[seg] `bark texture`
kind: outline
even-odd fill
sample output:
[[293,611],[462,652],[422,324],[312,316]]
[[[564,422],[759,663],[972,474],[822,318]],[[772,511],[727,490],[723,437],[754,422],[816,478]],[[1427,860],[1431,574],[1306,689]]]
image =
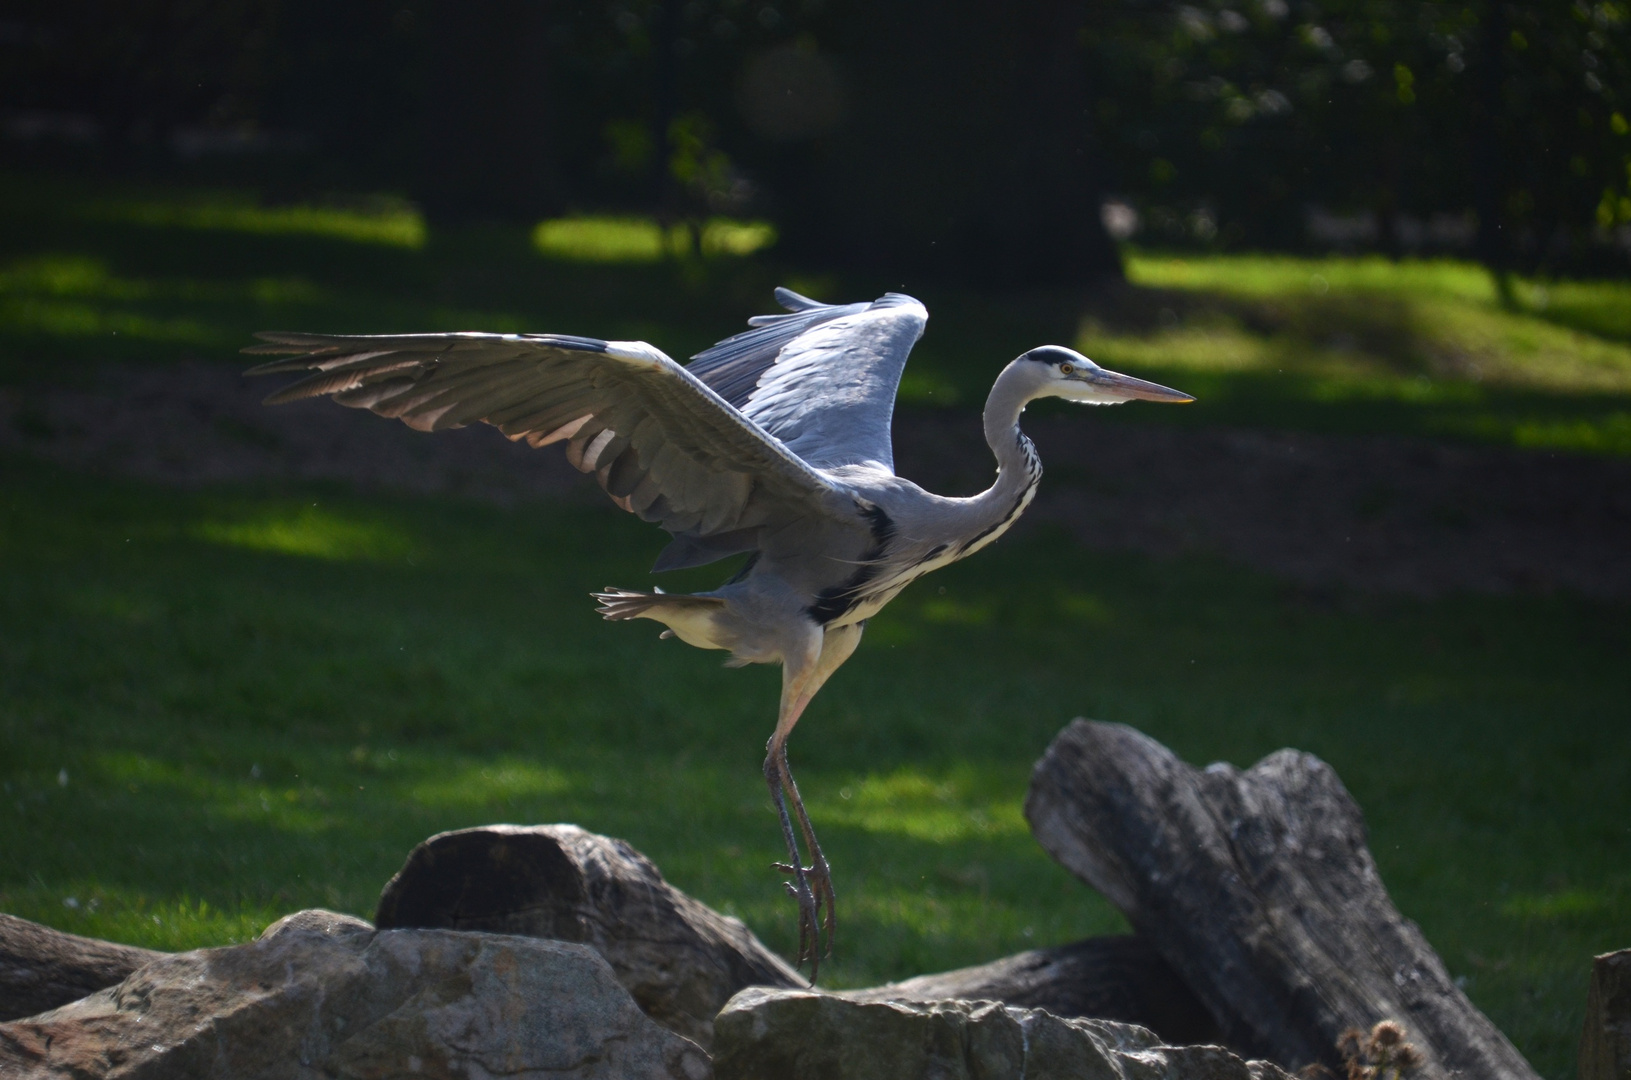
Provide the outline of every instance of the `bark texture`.
[[1107,896],[1205,1004],[1229,1044],[1294,1069],[1316,1063],[1340,1067],[1334,1047],[1342,1031],[1393,1018],[1426,1058],[1416,1077],[1532,1080],[1537,1075],[1506,1038],[1461,993],[1417,927],[1401,916],[1385,890],[1369,851],[1363,815],[1332,769],[1313,755],[1282,749],[1244,772],[1222,762],[1200,769],[1185,764],[1159,743],[1128,727],[1077,720],[1057,737],[1034,771],[1025,811],[1040,844],[1072,872]]
[[58,1007],[118,983],[147,962],[167,954],[66,933],[13,916],[0,914],[0,1022],[26,1017]]
[[1631,948],[1601,955],[1594,958],[1588,993],[1586,1018],[1579,1053],[1579,1080],[1631,1080]]
[[922,976],[867,989],[844,992],[842,996],[860,1002],[895,1001],[926,1003],[950,999],[996,1001],[1012,1007],[1045,1011],[1062,1018],[1093,1018],[1143,1026],[1171,1045],[1217,1043],[1222,1036],[1207,1010],[1160,955],[1144,940],[1131,934],[1087,939],[1066,945],[1025,952],[973,967]]

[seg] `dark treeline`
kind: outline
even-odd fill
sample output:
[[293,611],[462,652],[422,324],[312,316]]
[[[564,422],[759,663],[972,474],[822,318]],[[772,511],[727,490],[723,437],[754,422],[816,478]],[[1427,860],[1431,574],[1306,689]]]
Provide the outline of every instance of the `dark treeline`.
[[1631,12],[1624,0],[1411,3],[1403,0],[1100,0],[1009,5],[953,0],[621,0],[574,5],[533,0],[14,0],[0,26],[4,158],[132,173],[251,181],[271,198],[314,198],[340,191],[400,191],[423,206],[433,226],[478,219],[529,221],[572,211],[628,210],[682,220],[716,214],[767,216],[779,225],[785,256],[834,267],[909,268],[990,283],[1062,282],[1120,273],[1110,229],[1157,244],[1294,249],[1346,243],[1395,253],[1461,247],[1497,268],[1623,272],[1631,211]]

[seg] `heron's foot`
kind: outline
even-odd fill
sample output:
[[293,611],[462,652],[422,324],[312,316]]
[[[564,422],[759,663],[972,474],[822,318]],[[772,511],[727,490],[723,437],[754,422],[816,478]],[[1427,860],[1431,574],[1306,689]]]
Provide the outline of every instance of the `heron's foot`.
[[799,942],[794,966],[801,966],[807,959],[811,964],[811,984],[816,983],[821,957],[831,956],[835,926],[835,900],[829,864],[819,854],[811,867],[796,863],[775,863],[775,868],[792,876],[794,880],[783,883],[787,892],[799,905]]

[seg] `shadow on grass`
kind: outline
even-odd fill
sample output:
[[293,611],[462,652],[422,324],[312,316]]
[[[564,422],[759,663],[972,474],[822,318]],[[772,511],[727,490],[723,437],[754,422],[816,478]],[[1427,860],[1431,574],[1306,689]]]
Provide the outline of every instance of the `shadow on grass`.
[[[569,821],[634,842],[680,887],[745,920],[775,948],[793,942],[792,912],[770,867],[780,843],[758,769],[778,685],[773,669],[721,670],[715,658],[594,617],[588,588],[638,577],[661,540],[623,514],[564,503],[507,511],[448,500],[358,498],[322,488],[174,491],[76,478],[27,462],[0,463],[0,908],[69,929],[171,948],[241,939],[288,909],[318,904],[365,914],[412,844],[440,830],[496,821]],[[1038,851],[1019,815],[1029,766],[1064,723],[1077,714],[1135,724],[1191,761],[1248,764],[1287,744],[1325,757],[1364,807],[1383,879],[1475,998],[1549,1076],[1565,1072],[1579,1027],[1587,956],[1617,946],[1631,886],[1622,855],[1631,839],[1625,609],[1560,597],[1387,600],[1339,591],[1317,598],[1209,561],[1088,555],[1048,529],[1031,529],[907,592],[872,623],[863,647],[819,698],[792,741],[793,760],[837,872],[842,924],[834,985],[878,982],[1116,929],[1120,918]]]
[[1502,311],[1483,272],[1466,264],[1237,256],[1182,259],[1130,253],[1134,285],[1091,297],[1067,289],[1006,296],[979,295],[931,281],[805,276],[762,255],[625,263],[580,263],[542,257],[526,228],[479,228],[424,235],[407,210],[257,210],[244,195],[168,192],[161,197],[103,185],[12,175],[0,183],[0,384],[88,382],[104,361],[165,362],[182,357],[240,364],[237,349],[267,327],[353,333],[449,330],[541,330],[649,340],[680,359],[741,328],[746,317],[769,308],[771,287],[782,283],[837,301],[903,288],[923,298],[935,314],[902,384],[906,407],[979,408],[997,370],[1013,356],[1044,342],[1071,342],[1107,364],[1180,385],[1201,398],[1186,409],[1113,409],[1116,422],[1170,425],[1248,425],[1318,431],[1401,433],[1597,453],[1631,454],[1631,290],[1619,283],[1520,283],[1521,312]]

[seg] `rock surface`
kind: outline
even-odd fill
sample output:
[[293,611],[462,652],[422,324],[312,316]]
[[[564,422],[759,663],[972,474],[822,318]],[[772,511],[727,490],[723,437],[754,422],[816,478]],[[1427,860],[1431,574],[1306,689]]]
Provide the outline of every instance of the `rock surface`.
[[714,1060],[718,1080],[897,1080],[932,1077],[936,1080],[1068,1080],[1287,1080],[1286,1074],[1269,1062],[1247,1062],[1217,1046],[1168,1047],[1147,1029],[1106,1021],[1059,1018],[1048,1013],[989,1002],[954,1000],[929,1002],[865,1001],[813,991],[753,988],[734,996],[716,1020]]
[[1588,993],[1587,1012],[1579,1053],[1579,1080],[1631,1080],[1631,948],[1601,955],[1594,958]]
[[1023,952],[982,965],[912,978],[868,989],[845,991],[845,998],[862,1001],[900,1000],[925,1002],[949,999],[995,1001],[1022,1008],[1043,1010],[1059,1017],[1085,1017],[1133,1024],[1148,1028],[1169,1044],[1218,1043],[1222,1036],[1207,1010],[1160,955],[1143,939],[1130,934],[1086,939],[1074,943]]
[[641,1008],[657,1022],[705,1047],[711,1043],[713,1018],[734,993],[748,986],[802,987],[806,982],[736,919],[723,916],[668,884],[652,862],[625,842],[568,825],[495,825],[437,834],[418,845],[382,892],[375,923],[382,929],[406,927],[476,930],[584,943],[599,951]]
[[1125,726],[1077,720],[1056,738],[1035,769],[1024,809],[1042,848],[1114,903],[1205,1004],[1230,1044],[1296,1069],[1317,1063],[1340,1069],[1334,1046],[1346,1028],[1368,1029],[1383,1019],[1400,1022],[1425,1060],[1413,1076],[1425,1080],[1460,1076],[1535,1080],[1539,1077],[1507,1039],[1463,994],[1418,928],[1394,907],[1369,852],[1363,814],[1332,769],[1310,753],[1280,750],[1244,772],[1221,762],[1202,769],[1187,765],[1153,739]]
[[283,918],[252,944],[171,955],[146,964],[118,985],[51,1012],[0,1026],[0,1076],[264,1080],[325,1077],[346,1080],[407,1076],[469,1080],[497,1075],[525,1080],[607,1080],[641,1077],[706,1080],[711,1068],[701,1049],[644,1017],[598,954],[582,945],[508,936],[438,931],[381,931],[348,916],[311,910]]
[[166,955],[159,952],[65,933],[15,916],[0,914],[0,1022],[26,1017],[72,1002],[123,980],[140,966]]

